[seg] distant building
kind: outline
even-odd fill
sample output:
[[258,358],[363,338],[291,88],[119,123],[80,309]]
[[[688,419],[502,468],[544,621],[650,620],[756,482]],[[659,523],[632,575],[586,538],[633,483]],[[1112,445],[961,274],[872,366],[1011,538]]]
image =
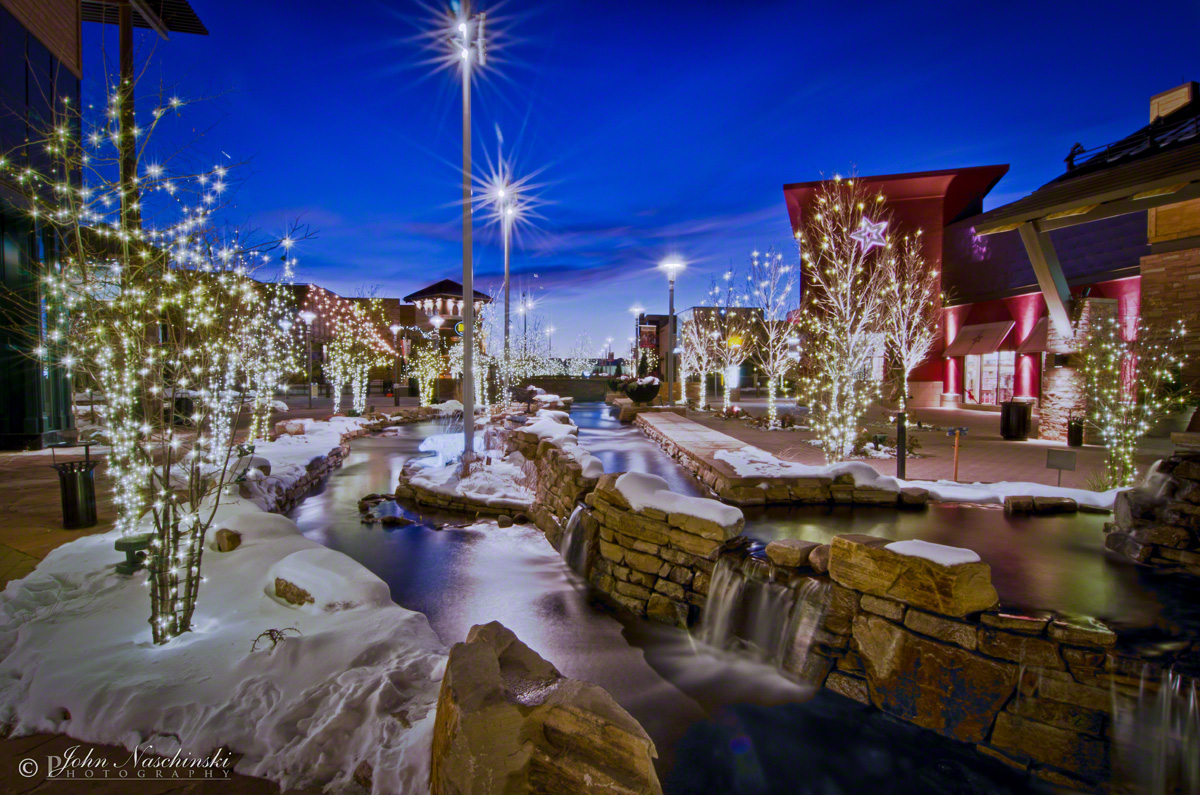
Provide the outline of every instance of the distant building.
[[[464,287],[461,283],[448,279],[444,279],[403,297],[404,302],[410,306],[401,308],[411,311],[414,324],[427,331],[437,327],[442,333],[456,337],[461,336],[460,322],[463,316]],[[476,318],[484,305],[491,302],[490,295],[474,290],[474,307]]]

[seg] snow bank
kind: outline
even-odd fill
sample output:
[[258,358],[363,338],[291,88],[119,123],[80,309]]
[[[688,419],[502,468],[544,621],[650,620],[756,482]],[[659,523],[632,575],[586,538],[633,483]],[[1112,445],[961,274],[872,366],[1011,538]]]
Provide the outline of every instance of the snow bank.
[[[347,433],[358,430],[368,423],[367,419],[335,416],[324,422],[312,422],[306,426],[304,435],[281,435],[274,441],[258,442],[254,444],[253,457],[270,460],[272,472],[266,477],[249,480],[248,485],[254,502],[264,510],[271,510],[278,498],[292,488],[306,473],[310,463],[327,457],[331,451],[340,446],[343,438]],[[230,468],[229,475],[236,476],[241,471]]]
[[615,484],[618,490],[635,511],[649,507],[668,513],[679,513],[708,520],[725,527],[735,524],[744,518],[741,510],[712,499],[682,495],[670,491],[669,486],[663,478],[651,474],[635,472],[626,472],[618,477]]
[[535,402],[546,403],[556,403],[561,400],[560,396],[556,394],[551,394],[541,393],[533,395],[533,399]]
[[943,480],[935,481],[901,480],[895,477],[882,475],[866,463],[852,461],[829,465],[810,465],[782,460],[758,448],[749,447],[734,451],[721,450],[713,455],[716,459],[729,464],[740,477],[836,477],[843,474],[851,474],[856,485],[892,491],[911,486],[927,489],[932,499],[948,502],[968,502],[982,504],[1001,504],[1007,496],[1069,497],[1079,504],[1111,510],[1116,496],[1120,489],[1098,492],[1028,482],[964,483]]
[[[322,784],[335,793],[355,790],[352,773],[363,760],[373,766],[375,792],[415,792],[427,790],[432,727],[446,652],[423,615],[391,604],[386,585],[352,560],[306,539],[288,518],[264,513],[253,500],[223,499],[210,538],[222,526],[243,533],[243,544],[230,553],[206,552],[194,630],[157,648],[150,643],[147,572],[121,577],[112,568],[123,557],[113,549],[116,533],[82,537],[51,552],[35,571],[0,594],[0,721],[19,736],[42,732],[63,733],[83,741],[133,747],[151,744],[155,753],[208,755],[222,745],[243,756],[236,768],[239,772],[271,779],[285,789]],[[319,599],[302,609],[273,597],[273,573],[299,580]],[[296,628],[277,648],[250,652],[253,641],[267,629]],[[326,454],[328,437],[305,452],[289,445],[276,449],[299,461]],[[272,471],[290,466],[259,447],[256,453],[272,460]]]
[[578,434],[578,427],[573,424],[560,422],[551,417],[543,416],[522,427],[522,431],[535,434],[540,439],[548,440],[556,446],[562,447],[564,443],[575,440]]
[[433,404],[429,407],[443,414],[447,414],[462,413],[464,408],[463,404],[457,400],[449,400],[442,403]]
[[460,496],[495,507],[528,508],[537,496],[527,484],[528,478],[523,468],[526,459],[519,453],[515,452],[503,459],[489,457],[482,465],[474,466],[466,478],[461,477],[461,465],[457,462],[438,467],[421,468],[410,478],[409,483],[426,490],[451,496]]
[[887,544],[884,548],[898,554],[922,558],[946,566],[950,566],[967,563],[980,562],[980,556],[972,550],[944,545],[914,539],[894,542]]

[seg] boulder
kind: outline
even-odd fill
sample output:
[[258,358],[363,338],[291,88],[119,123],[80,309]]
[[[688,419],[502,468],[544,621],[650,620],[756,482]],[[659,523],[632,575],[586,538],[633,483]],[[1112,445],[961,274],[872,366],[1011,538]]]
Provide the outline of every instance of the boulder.
[[928,490],[920,487],[905,487],[900,490],[900,505],[908,507],[922,507],[927,505],[930,496]]
[[829,574],[834,581],[852,589],[898,601],[943,615],[960,617],[993,607],[999,600],[991,581],[990,566],[978,561],[946,565],[924,557],[902,554],[877,545],[878,539],[843,535],[833,538],[829,563]]
[[1070,498],[1062,497],[1049,497],[1035,496],[1033,500],[1034,512],[1041,514],[1066,513],[1073,513],[1077,512],[1077,505],[1076,501]]
[[503,528],[507,527],[511,527],[514,523],[513,518],[508,515],[502,514],[497,517],[497,522],[498,526]]
[[769,560],[777,566],[798,567],[808,565],[809,557],[813,550],[821,545],[814,542],[797,539],[784,539],[770,542],[766,547],[765,552]]
[[451,647],[438,701],[432,745],[430,795],[536,792],[601,792],[630,795],[662,792],[653,764],[657,754],[653,743],[640,725],[599,686],[565,677],[498,622],[472,627],[466,641]]
[[808,563],[816,572],[823,573],[828,572],[831,553],[831,545],[823,544],[810,551]]
[[234,550],[240,546],[242,539],[241,533],[228,529],[221,529],[216,532],[215,540],[217,551],[222,552],[229,552]]
[[1010,514],[1017,513],[1031,513],[1034,509],[1034,500],[1032,496],[1015,496],[1011,495],[1004,498],[1004,508],[1005,512]]
[[283,578],[276,577],[274,581],[274,588],[276,596],[291,604],[299,606],[314,602],[314,597],[306,590]]
[[964,649],[921,637],[877,615],[862,613],[855,620],[852,633],[864,665],[871,702],[888,713],[963,742],[982,742],[998,714],[1014,692],[1017,680],[1017,666],[980,656]]

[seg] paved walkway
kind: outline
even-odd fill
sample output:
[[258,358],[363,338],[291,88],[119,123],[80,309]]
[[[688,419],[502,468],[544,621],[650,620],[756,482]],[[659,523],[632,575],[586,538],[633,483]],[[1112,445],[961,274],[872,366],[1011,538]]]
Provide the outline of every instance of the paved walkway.
[[[999,434],[1000,413],[959,409],[921,408],[909,413],[909,433],[921,440],[920,457],[907,460],[908,479],[947,480],[953,478],[953,438],[947,436],[945,428],[968,427],[968,433],[960,439],[959,480],[965,482],[1025,481],[1053,485],[1057,483],[1057,471],[1046,469],[1046,450],[1074,450],[1077,454],[1076,470],[1062,472],[1062,486],[1087,489],[1087,477],[1103,470],[1106,454],[1104,448],[1091,445],[1069,449],[1065,443],[1036,441],[1036,418],[1029,442],[1006,441]],[[723,420],[707,412],[688,411],[689,418],[785,459],[810,464],[823,464],[824,456],[820,449],[804,442],[815,437],[811,432],[786,430],[765,431],[743,420]],[[1136,459],[1140,471],[1145,471],[1153,462],[1171,454],[1173,446],[1167,438],[1144,439]],[[887,422],[884,408],[872,408],[867,415],[866,424],[870,432],[895,436],[895,427]],[[865,459],[882,474],[895,475],[895,459]],[[763,410],[766,401],[748,400],[739,405],[755,415]],[[938,430],[921,430],[916,422],[936,426]]]

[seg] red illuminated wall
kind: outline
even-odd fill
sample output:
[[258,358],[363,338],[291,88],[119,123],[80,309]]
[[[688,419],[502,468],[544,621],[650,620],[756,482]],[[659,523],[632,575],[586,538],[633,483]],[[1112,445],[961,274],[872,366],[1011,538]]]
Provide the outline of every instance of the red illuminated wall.
[[[858,177],[861,182],[884,194],[886,207],[892,218],[892,228],[901,232],[922,230],[923,254],[929,266],[941,270],[943,258],[943,229],[947,224],[982,211],[982,199],[1008,171],[1008,165],[998,165],[894,175]],[[954,363],[940,358],[946,342],[943,338],[935,343],[935,355],[911,374],[910,382],[946,382],[942,391],[961,391],[960,373]],[[821,181],[784,185],[785,199],[793,232],[800,228],[804,214],[813,202]],[[943,331],[945,339],[952,339],[961,324],[951,327],[954,310],[947,310]]]

